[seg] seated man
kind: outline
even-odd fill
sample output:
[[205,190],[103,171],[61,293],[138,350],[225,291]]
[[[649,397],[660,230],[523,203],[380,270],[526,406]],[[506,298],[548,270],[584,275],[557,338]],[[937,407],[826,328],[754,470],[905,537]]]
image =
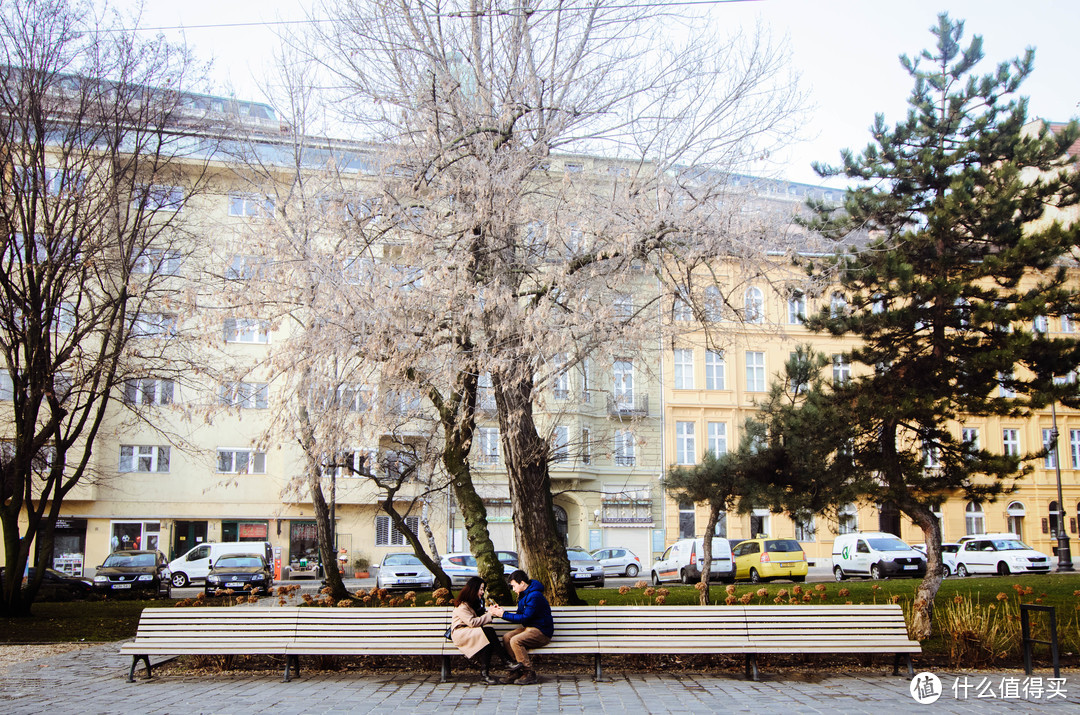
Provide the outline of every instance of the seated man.
[[510,587],[518,596],[518,604],[515,612],[508,612],[500,606],[491,607],[492,614],[519,626],[503,636],[503,643],[506,650],[514,655],[518,662],[509,667],[511,673],[507,682],[519,681],[521,685],[537,683],[537,677],[527,649],[541,647],[550,642],[554,632],[553,621],[549,603],[543,593],[545,588],[538,580],[530,580],[525,571],[518,569],[510,575]]

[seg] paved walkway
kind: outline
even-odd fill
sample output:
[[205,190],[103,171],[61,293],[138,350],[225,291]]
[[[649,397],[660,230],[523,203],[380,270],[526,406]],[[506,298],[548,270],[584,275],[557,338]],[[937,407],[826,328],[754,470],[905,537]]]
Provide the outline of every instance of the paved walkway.
[[[129,684],[125,681],[131,660],[118,654],[118,644],[106,644],[12,666],[0,679],[0,712],[7,714],[160,713],[300,714],[333,713],[436,713],[459,709],[487,713],[696,713],[727,712],[784,713],[857,713],[932,712],[955,713],[988,712],[1080,712],[1080,671],[1064,673],[1065,683],[1049,683],[1052,673],[1041,671],[1041,680],[1027,680],[1022,672],[968,673],[938,672],[943,692],[937,703],[922,706],[911,697],[907,678],[876,673],[860,674],[826,673],[807,678],[773,672],[757,683],[724,674],[610,674],[611,682],[594,683],[588,676],[560,676],[544,672],[535,686],[486,686],[478,682],[476,670],[460,669],[455,682],[440,684],[437,672],[366,675],[345,672],[308,674],[289,683],[281,683],[281,674],[235,672],[205,676],[163,675]],[[1066,697],[1050,696],[1064,687]]]

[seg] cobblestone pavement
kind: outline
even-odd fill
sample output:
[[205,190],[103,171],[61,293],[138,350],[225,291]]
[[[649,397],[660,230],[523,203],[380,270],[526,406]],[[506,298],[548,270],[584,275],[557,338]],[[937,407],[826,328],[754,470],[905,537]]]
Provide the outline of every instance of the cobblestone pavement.
[[[768,673],[760,683],[725,674],[610,674],[611,681],[596,683],[587,676],[563,676],[541,671],[541,682],[532,686],[484,686],[473,669],[458,670],[455,682],[441,684],[435,672],[405,672],[392,674],[314,673],[283,684],[280,674],[239,672],[209,675],[155,675],[153,679],[126,683],[130,659],[118,655],[118,644],[105,644],[14,665],[0,677],[0,712],[7,714],[158,713],[302,714],[331,713],[435,713],[459,709],[495,713],[692,713],[725,712],[783,713],[799,712],[856,713],[934,712],[957,713],[1017,711],[1080,712],[1080,671],[1063,672],[1065,697],[1052,696],[1047,670],[1029,682],[1021,672],[939,673],[943,693],[936,703],[922,706],[911,697],[907,678],[875,673],[816,673],[812,678],[786,676],[783,672]],[[964,683],[970,686],[962,700],[955,696],[964,692]]]

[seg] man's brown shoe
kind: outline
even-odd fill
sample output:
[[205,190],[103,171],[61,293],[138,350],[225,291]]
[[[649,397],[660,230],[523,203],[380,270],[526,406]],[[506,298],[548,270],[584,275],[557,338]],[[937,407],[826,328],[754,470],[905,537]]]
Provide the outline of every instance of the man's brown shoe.
[[516,681],[520,685],[529,685],[537,683],[538,678],[536,672],[531,669],[523,669],[523,675]]
[[521,664],[516,664],[520,666],[519,667],[510,671],[510,673],[507,677],[504,682],[508,684],[513,683],[524,676],[529,670],[521,666],[520,668]]

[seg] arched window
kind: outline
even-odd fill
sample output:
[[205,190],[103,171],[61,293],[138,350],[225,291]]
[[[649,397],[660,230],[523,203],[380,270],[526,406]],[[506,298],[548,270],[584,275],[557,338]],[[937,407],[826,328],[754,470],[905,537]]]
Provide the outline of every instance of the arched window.
[[1006,511],[1008,528],[1009,532],[1016,534],[1018,538],[1022,541],[1024,537],[1023,530],[1023,521],[1026,514],[1026,510],[1024,504],[1019,501],[1012,501],[1008,506]]
[[764,299],[762,291],[755,287],[749,287],[745,294],[745,321],[748,323],[764,323]]
[[969,502],[966,507],[965,514],[966,535],[976,535],[985,533],[985,519],[983,510],[981,504],[974,502]]

